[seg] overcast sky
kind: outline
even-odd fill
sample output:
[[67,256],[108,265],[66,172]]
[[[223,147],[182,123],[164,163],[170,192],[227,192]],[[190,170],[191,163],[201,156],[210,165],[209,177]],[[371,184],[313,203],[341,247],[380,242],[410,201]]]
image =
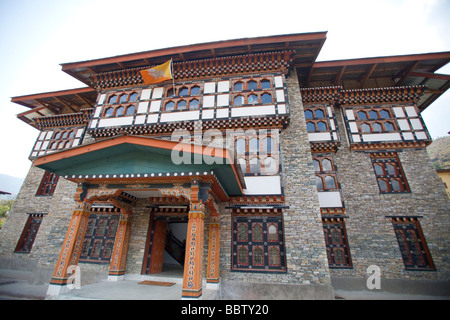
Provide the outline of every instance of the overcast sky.
[[[378,0],[374,1],[356,0],[307,1],[263,0],[192,1],[80,0],[0,0],[0,151],[0,173],[25,178],[31,164],[28,157],[39,131],[15,118],[17,114],[28,109],[10,102],[13,96],[84,87],[85,85],[61,71],[61,63],[81,61],[155,49],[205,42],[281,34],[328,31],[326,42],[317,61],[422,53],[450,51],[450,0]],[[422,114],[433,138],[445,136],[450,129],[450,95],[448,91]],[[450,74],[448,66],[438,72]]]

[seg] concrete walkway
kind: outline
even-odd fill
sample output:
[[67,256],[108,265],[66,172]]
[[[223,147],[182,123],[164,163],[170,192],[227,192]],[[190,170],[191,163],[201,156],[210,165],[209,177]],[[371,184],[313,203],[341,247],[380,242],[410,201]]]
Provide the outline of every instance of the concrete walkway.
[[[125,280],[117,281],[102,281],[94,284],[82,285],[80,289],[74,289],[63,295],[52,297],[46,297],[48,284],[35,284],[31,283],[31,272],[0,269],[0,300],[115,300],[180,300],[182,289],[182,276],[176,274],[166,273],[151,276],[133,275],[126,275]],[[384,292],[350,291],[335,290],[336,299],[341,300],[450,300],[450,297],[442,296],[435,296],[404,294],[396,294]],[[204,283],[202,300],[213,300],[218,299],[218,294],[217,290],[207,289]],[[138,284],[144,280],[148,280],[170,282],[176,282],[173,286],[167,287],[161,286]]]

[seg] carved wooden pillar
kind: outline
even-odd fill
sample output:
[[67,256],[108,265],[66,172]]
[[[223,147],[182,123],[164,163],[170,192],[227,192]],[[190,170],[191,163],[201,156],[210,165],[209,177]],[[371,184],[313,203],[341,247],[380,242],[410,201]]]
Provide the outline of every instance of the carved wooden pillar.
[[220,264],[219,260],[220,256],[220,217],[218,211],[211,211],[209,230],[208,256],[207,271],[207,284],[218,284],[220,275]]
[[111,258],[110,265],[108,280],[113,281],[122,280],[125,274],[126,264],[130,234],[131,224],[131,210],[127,209],[121,208],[121,211],[119,223],[117,230],[114,244],[113,251]]
[[206,208],[204,204],[200,202],[191,202],[190,205],[189,218],[187,231],[186,248],[183,281],[182,298],[200,298],[202,294],[202,282],[203,260],[204,219]]
[[67,286],[70,275],[69,275],[67,270],[69,266],[78,264],[78,260],[80,255],[85,234],[90,213],[90,204],[85,202],[78,202],[77,206],[72,215],[60,253],[50,283],[47,293],[47,295],[58,295],[68,290]]

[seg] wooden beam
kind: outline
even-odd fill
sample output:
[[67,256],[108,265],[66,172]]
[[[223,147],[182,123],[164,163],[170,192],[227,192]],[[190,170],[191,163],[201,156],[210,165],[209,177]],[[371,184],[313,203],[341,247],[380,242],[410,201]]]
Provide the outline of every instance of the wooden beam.
[[[396,84],[398,86],[402,85],[403,83],[409,76],[419,64],[421,61],[418,60],[418,61],[413,62],[406,67],[406,68],[400,71],[400,72],[393,76],[393,80]],[[396,81],[396,80],[399,76],[400,78],[400,79]]]
[[342,66],[342,67],[336,78],[334,82],[335,85],[338,85],[342,78],[344,74],[347,67],[348,66]]
[[75,94],[75,96],[87,104],[92,107],[94,107],[94,104],[90,101],[84,98],[80,95],[79,94]]
[[363,88],[365,84],[365,82],[369,79],[376,68],[378,64],[376,63],[374,63],[364,75],[360,82],[360,88]]

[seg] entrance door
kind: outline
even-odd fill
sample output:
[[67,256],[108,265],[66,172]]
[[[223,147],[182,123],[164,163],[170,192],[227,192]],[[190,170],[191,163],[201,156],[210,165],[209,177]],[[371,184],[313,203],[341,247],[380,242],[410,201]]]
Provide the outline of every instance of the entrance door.
[[150,218],[150,222],[148,232],[144,259],[143,263],[142,274],[151,274],[163,272],[164,263],[168,269],[170,265],[174,266],[183,266],[184,262],[186,231],[187,224],[184,222],[184,218],[181,219],[178,217],[174,219],[169,216],[155,218],[153,212]]

